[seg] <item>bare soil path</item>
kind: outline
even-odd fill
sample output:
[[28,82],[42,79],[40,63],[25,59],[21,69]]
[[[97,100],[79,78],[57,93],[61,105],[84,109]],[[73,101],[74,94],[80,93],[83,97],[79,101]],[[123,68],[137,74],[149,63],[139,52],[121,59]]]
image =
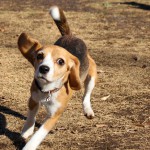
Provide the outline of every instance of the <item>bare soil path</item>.
[[[98,68],[98,81],[92,96],[92,105],[95,112],[95,118],[91,120],[86,119],[82,112],[82,104],[81,100],[83,91],[76,93],[70,102],[67,109],[53,130],[49,134],[38,149],[45,150],[135,150],[149,150],[150,146],[150,55],[150,2],[147,0],[136,0],[133,2],[130,0],[77,0],[21,0],[0,0],[0,91],[0,149],[5,150],[14,150],[23,146],[25,142],[20,136],[20,132],[26,119],[27,103],[29,95],[29,90],[33,75],[33,68],[21,55],[17,48],[17,39],[21,32],[27,32],[42,43],[46,44],[51,43],[52,45],[60,35],[55,25],[49,15],[48,10],[51,5],[59,5],[65,10],[68,21],[72,30],[75,35],[81,38],[86,42],[91,54],[96,61]],[[42,107],[37,117],[36,131],[42,122],[46,112]],[[109,96],[106,100],[104,96]]]

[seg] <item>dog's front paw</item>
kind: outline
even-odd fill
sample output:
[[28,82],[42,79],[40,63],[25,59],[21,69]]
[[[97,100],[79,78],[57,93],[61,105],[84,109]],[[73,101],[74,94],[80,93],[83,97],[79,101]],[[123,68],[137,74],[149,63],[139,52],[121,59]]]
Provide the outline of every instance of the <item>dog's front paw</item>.
[[89,119],[95,118],[93,117],[95,116],[93,111],[91,107],[88,107],[84,108],[84,115]]
[[36,148],[34,148],[31,146],[25,145],[25,148],[24,146],[22,150],[36,150]]
[[34,130],[34,126],[30,127],[28,130],[24,131],[24,129],[21,134],[22,137],[26,139],[33,134]]
[[22,150],[30,150],[30,148],[25,147],[24,146]]
[[34,144],[31,140],[27,142],[26,145],[21,149],[24,150],[36,150],[37,146],[36,148],[36,143],[34,141]]

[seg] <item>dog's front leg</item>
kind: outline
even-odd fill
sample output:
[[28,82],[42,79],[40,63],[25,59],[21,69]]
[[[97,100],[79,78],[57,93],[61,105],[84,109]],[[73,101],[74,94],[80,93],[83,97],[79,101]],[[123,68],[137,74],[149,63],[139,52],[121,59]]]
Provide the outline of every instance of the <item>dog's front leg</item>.
[[27,119],[25,124],[22,130],[21,136],[24,138],[28,138],[29,136],[33,134],[35,123],[35,117],[37,113],[39,107],[39,103],[38,103],[34,101],[30,98],[29,101],[28,108],[29,106],[28,112]]
[[37,148],[44,139],[49,132],[53,127],[57,121],[61,114],[56,113],[53,117],[48,117],[44,123],[39,129],[32,137],[29,141],[25,146],[23,149],[24,150],[36,150]]

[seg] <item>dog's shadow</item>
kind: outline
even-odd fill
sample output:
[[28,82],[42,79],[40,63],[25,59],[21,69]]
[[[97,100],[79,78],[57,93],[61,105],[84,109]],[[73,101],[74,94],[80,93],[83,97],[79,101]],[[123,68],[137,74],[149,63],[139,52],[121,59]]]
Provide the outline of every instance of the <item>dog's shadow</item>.
[[[8,108],[4,106],[0,106],[0,135],[4,135],[8,137],[13,143],[13,144],[16,148],[17,150],[21,150],[25,144],[26,143],[24,139],[21,137],[20,133],[16,132],[13,132],[6,128],[7,122],[6,123],[6,118],[4,114],[14,115],[12,116],[17,117],[21,119],[22,120],[26,120],[26,117],[15,111]],[[41,125],[37,123],[36,122],[36,127],[38,127]]]

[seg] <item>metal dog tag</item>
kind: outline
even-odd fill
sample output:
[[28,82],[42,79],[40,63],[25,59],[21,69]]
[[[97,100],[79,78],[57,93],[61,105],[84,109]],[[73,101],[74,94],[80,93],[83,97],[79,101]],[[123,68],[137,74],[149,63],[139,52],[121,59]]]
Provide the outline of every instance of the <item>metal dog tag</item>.
[[46,98],[46,102],[50,101],[51,99],[51,94],[49,90],[48,97]]

